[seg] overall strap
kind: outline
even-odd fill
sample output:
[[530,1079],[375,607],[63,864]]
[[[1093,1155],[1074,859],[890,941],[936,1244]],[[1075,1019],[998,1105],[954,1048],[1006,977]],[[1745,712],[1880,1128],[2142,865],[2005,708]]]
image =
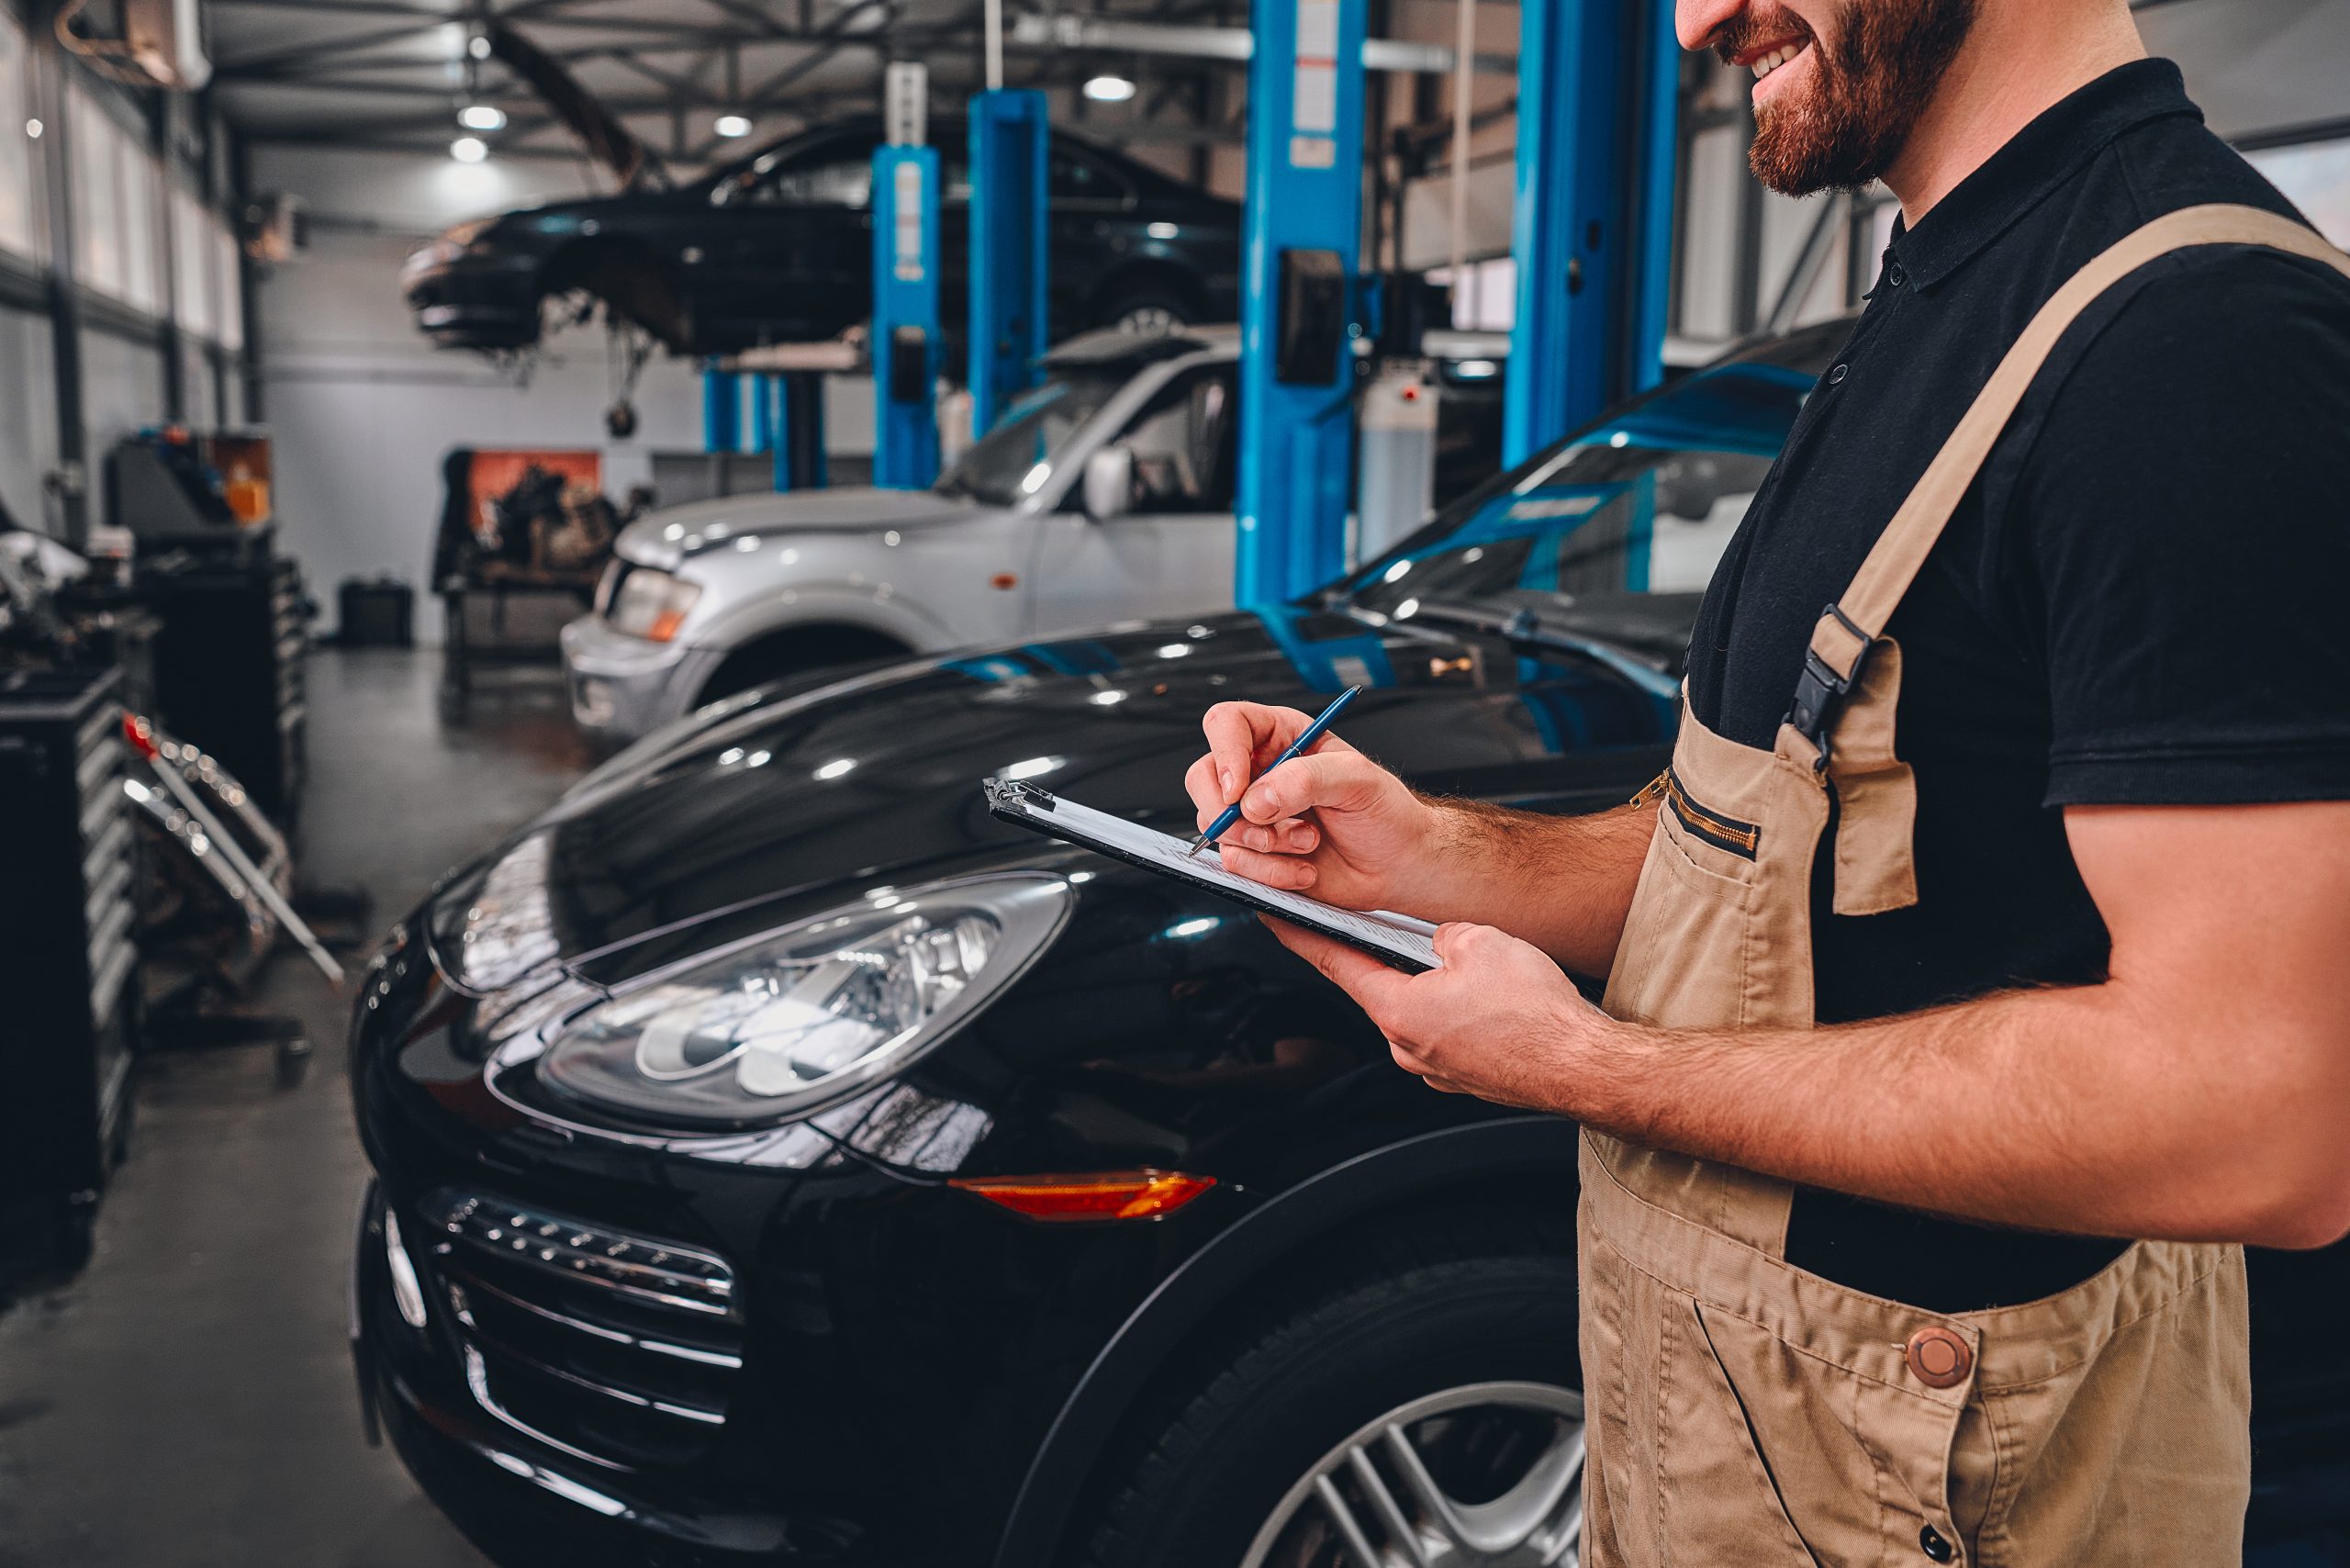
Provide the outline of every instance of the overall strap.
[[2040,369],[2065,331],[2097,298],[2145,265],[2180,249],[2227,244],[2261,246],[2327,263],[2350,279],[2350,258],[2299,222],[2260,208],[2217,204],[2184,208],[2151,221],[2098,255],[2065,284],[2032,318],[1886,529],[1841,598],[1826,607],[1816,625],[1787,723],[1818,749],[1820,770],[1830,765],[1830,732],[1839,700],[1852,690],[1890,619]]

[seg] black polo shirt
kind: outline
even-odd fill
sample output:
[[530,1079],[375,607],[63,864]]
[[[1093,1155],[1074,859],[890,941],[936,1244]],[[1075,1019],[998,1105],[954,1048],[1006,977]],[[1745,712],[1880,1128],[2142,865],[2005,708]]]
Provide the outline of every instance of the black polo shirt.
[[[2245,802],[2350,797],[2350,284],[2317,263],[2239,246],[2188,251],[2142,270],[2077,322],[2043,371],[1886,630],[1904,650],[1897,748],[1917,771],[1917,906],[1863,919],[1831,914],[1827,853],[1814,906],[1818,1014],[1826,1023],[1895,1014],[2020,985],[2092,983],[2105,975],[2109,936],[2070,856],[2061,809],[2068,804]],[[2037,307],[2095,254],[2157,215],[2199,203],[2238,202],[2292,215],[2290,204],[2204,126],[2171,63],[2146,60],[2108,73],[2041,116],[1892,244],[1850,344],[1815,389],[1720,566],[1695,627],[1689,687],[1696,717],[1738,743],[1771,747],[1820,607],[1841,593],[1886,521]],[[1797,1265],[1880,1295],[1948,1312],[2033,1299],[2087,1277],[2121,1250],[2114,1241],[2019,1235],[1809,1191],[1798,1195],[1788,1247]]]

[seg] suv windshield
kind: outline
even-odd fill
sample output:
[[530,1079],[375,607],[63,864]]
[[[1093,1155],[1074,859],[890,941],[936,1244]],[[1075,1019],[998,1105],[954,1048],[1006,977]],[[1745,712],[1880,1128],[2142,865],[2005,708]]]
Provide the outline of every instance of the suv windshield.
[[1081,373],[1064,374],[1012,404],[989,433],[968,449],[941,476],[934,487],[939,494],[971,498],[988,505],[1011,506],[1043,488],[1065,457],[1070,439],[1126,384],[1127,376]]
[[1427,525],[1337,586],[1335,599],[1347,607],[1389,618],[1515,615],[1529,629],[1550,624],[1679,661],[1699,599],[1811,389],[1850,329],[1841,322],[1795,334],[1687,376],[1530,460],[1447,508]]

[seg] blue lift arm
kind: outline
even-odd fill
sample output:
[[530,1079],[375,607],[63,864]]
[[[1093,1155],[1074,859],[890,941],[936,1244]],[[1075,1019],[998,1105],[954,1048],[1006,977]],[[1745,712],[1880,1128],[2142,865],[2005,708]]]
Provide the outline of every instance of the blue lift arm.
[[1353,443],[1354,311],[1361,221],[1364,106],[1363,50],[1369,0],[1264,0],[1252,6],[1244,245],[1235,595],[1243,607],[1287,601],[1334,577],[1343,566]]
[[973,438],[985,435],[1009,402],[1035,384],[1047,342],[1047,109],[1043,93],[999,88],[974,95],[969,104],[970,232],[969,386]]
[[875,486],[922,489],[936,480],[940,459],[934,389],[941,364],[938,267],[939,159],[933,147],[883,145],[873,155],[874,264],[871,353],[876,386]]
[[1514,465],[1599,414],[1610,402],[1660,380],[1670,275],[1680,51],[1673,32],[1673,6],[1662,0],[1549,0],[1522,7],[1513,242],[1517,290],[1505,405],[1504,463]]

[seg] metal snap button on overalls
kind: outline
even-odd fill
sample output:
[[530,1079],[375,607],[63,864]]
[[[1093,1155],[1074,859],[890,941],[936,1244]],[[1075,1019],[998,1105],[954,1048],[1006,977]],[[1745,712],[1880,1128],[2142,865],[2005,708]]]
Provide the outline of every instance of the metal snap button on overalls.
[[1936,1324],[1917,1329],[1905,1343],[1905,1359],[1911,1374],[1930,1388],[1943,1389],[1954,1387],[1965,1382],[1972,1370],[1973,1355],[1965,1340],[1954,1331]]

